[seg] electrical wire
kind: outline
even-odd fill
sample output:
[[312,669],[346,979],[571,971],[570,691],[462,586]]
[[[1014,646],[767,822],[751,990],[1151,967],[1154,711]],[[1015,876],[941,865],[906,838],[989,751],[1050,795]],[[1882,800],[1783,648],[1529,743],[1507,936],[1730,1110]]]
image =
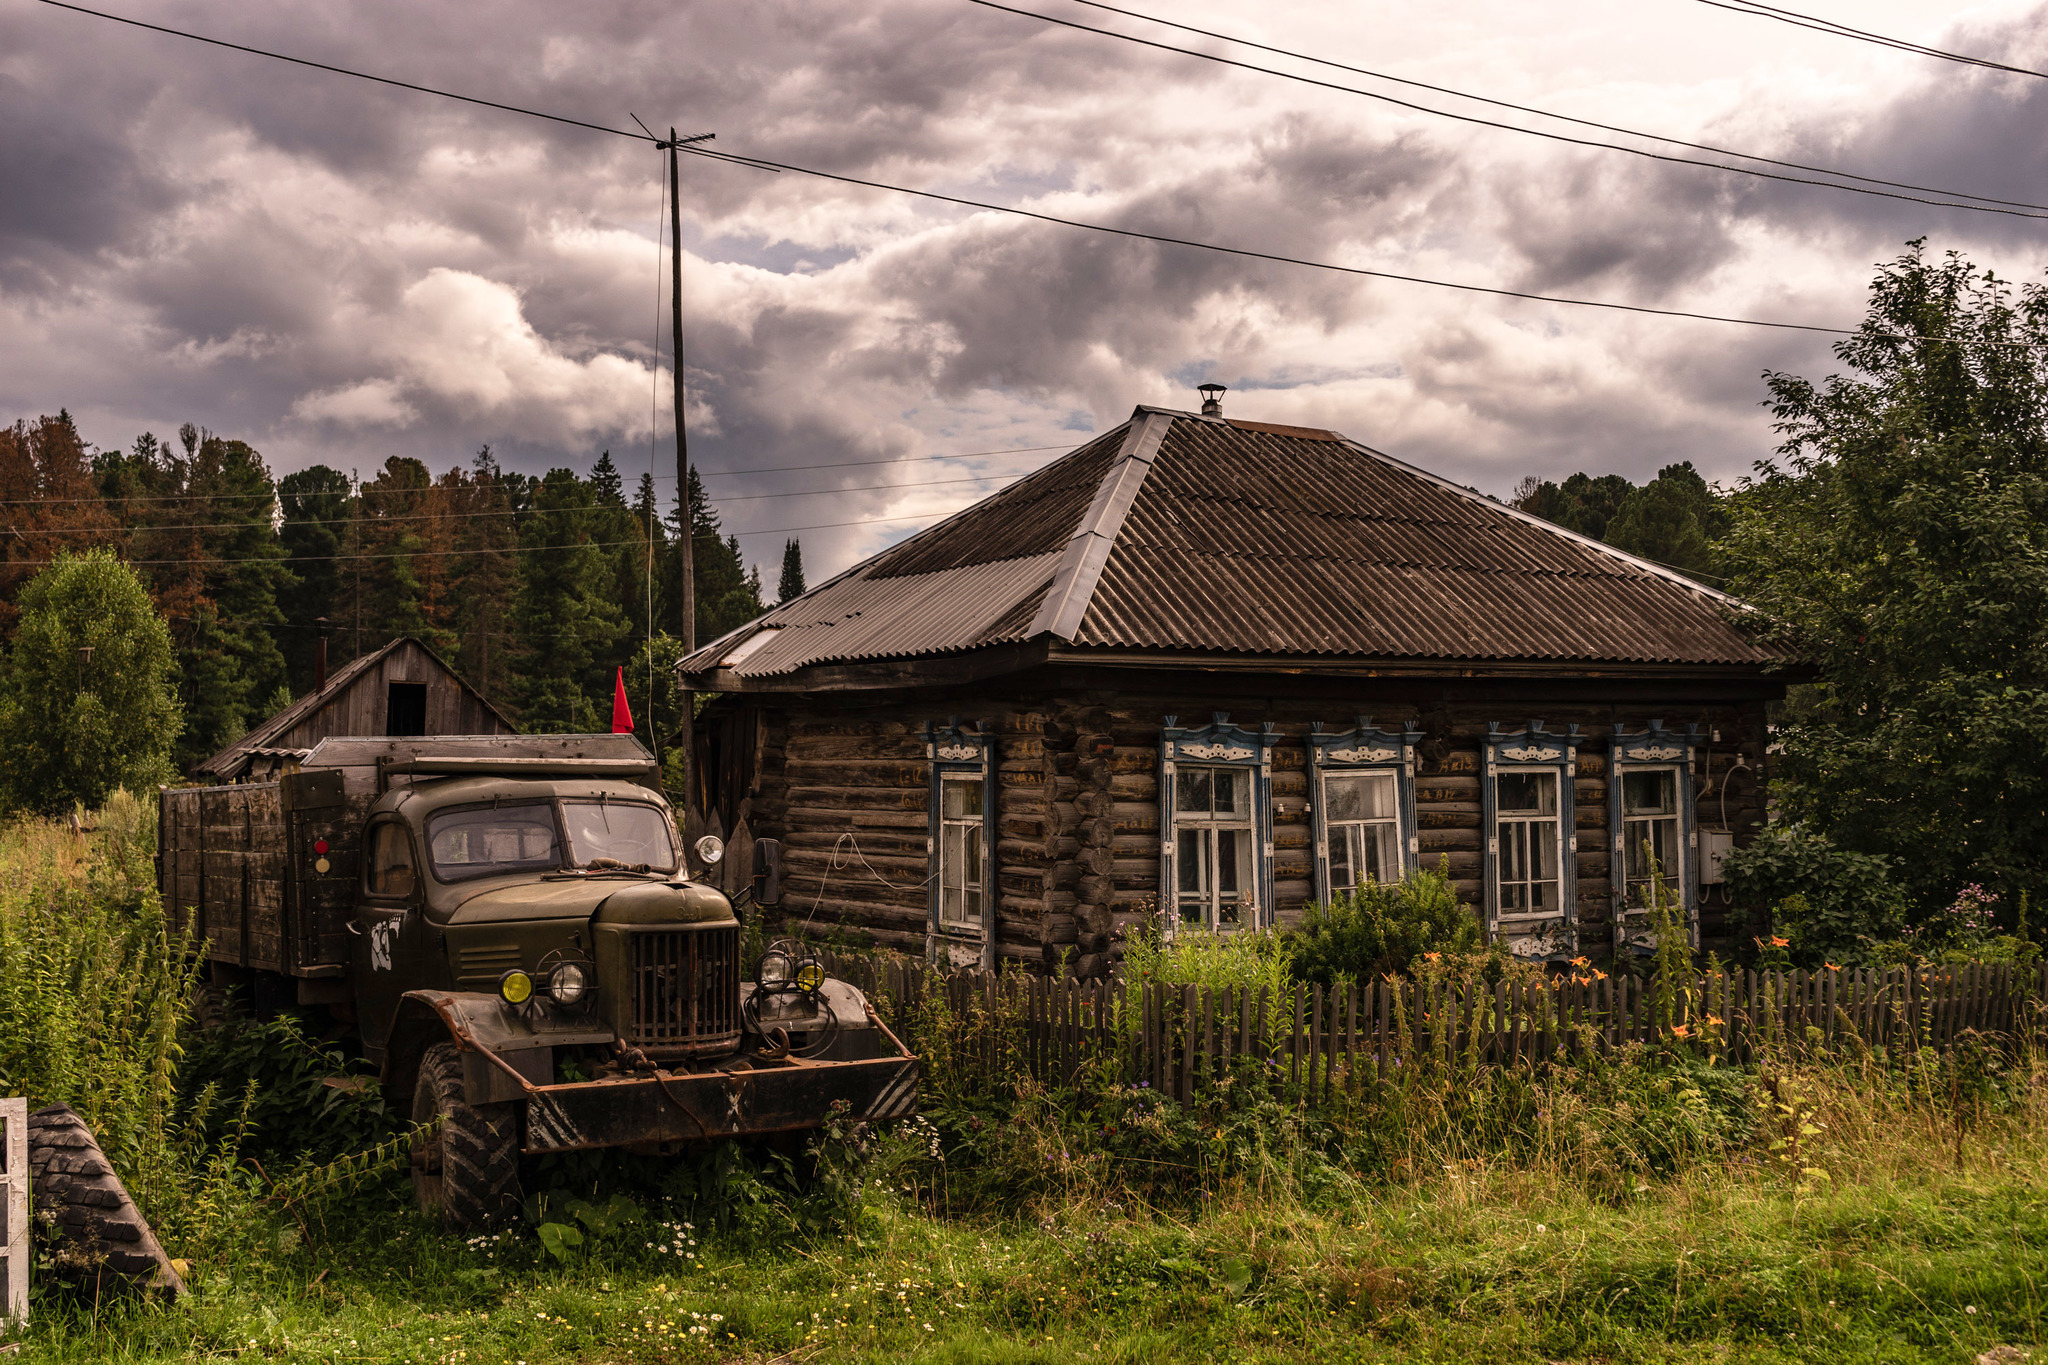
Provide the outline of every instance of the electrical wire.
[[[1116,31],[987,0],[967,0],[971,4],[1054,25],[1334,91],[1354,94],[1415,112],[1588,148],[1611,150],[1666,163],[1695,166],[1740,175],[1940,207],[2034,219],[2048,219],[2048,212],[2025,211],[2048,209],[2048,205],[2029,204],[2022,207],[1994,207],[2011,201],[1972,203],[1904,193],[1718,163],[1523,126],[1432,107],[1389,95]],[[1953,193],[1908,186],[1929,195]],[[1828,175],[1842,174],[1822,168],[1812,168]]]
[[[764,158],[688,146],[678,149],[688,155],[775,172],[785,171],[819,179],[1114,236],[1359,277],[1423,285],[1474,294],[1638,314],[1836,336],[1857,335],[1855,329],[1741,317],[1530,292],[1351,266],[1089,222],[1036,211],[886,183]],[[90,9],[61,0],[37,0],[43,4],[175,36],[375,82],[644,141],[644,135],[493,101],[484,100],[211,38]]]
[[2009,200],[1962,191],[1939,189],[1765,156],[1599,122],[1377,71],[1209,30],[1095,0],[1072,0],[1073,3],[1252,49],[1423,90],[1584,127],[1750,161],[1885,186],[2026,209],[2048,210],[2048,205]]
[[2047,79],[2047,72],[1945,50],[1856,28],[1845,24],[1761,3],[1731,3],[1727,0],[1700,0],[1705,4],[1753,17],[1766,18],[1836,36],[1845,37],[1914,54],[1987,69]]

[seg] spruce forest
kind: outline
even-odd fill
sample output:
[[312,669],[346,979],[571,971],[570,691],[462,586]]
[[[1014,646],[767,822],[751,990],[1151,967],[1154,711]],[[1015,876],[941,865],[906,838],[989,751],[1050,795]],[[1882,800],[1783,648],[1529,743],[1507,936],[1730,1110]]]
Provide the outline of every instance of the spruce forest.
[[[0,499],[10,512],[0,542],[0,636],[12,638],[20,589],[61,552],[108,547],[138,571],[171,631],[184,724],[173,755],[180,769],[217,751],[314,684],[316,640],[325,617],[330,671],[402,634],[420,638],[529,732],[605,731],[617,668],[624,667],[642,742],[664,739],[677,722],[670,667],[681,651],[682,534],[670,477],[661,490],[647,472],[631,488],[607,450],[583,474],[561,467],[536,477],[506,470],[487,446],[466,463],[437,473],[417,459],[391,457],[367,478],[319,464],[277,478],[256,448],[185,424],[169,443],[145,431],[126,450],[96,447],[62,411],[0,429]],[[695,576],[697,640],[706,642],[762,613],[760,571],[745,567],[737,537],[726,535],[692,470],[690,543]],[[783,587],[802,582],[800,553],[791,541],[784,553]]]

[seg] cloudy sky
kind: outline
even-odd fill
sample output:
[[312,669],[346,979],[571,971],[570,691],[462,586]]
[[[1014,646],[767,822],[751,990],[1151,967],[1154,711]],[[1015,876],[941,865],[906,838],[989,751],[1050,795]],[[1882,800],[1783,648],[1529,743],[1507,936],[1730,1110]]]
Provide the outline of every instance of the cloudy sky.
[[[188,421],[256,443],[279,473],[320,461],[367,475],[396,453],[446,469],[488,442],[515,468],[585,467],[606,447],[626,470],[673,474],[658,154],[641,143],[407,93],[119,26],[28,0],[0,0],[0,419],[70,408],[89,440],[113,447]],[[2045,223],[1763,181],[1486,129],[951,0],[638,2],[103,0],[136,18],[609,125],[714,131],[723,150],[1118,226],[1432,278],[1757,318],[1853,326],[1874,264],[1922,233],[2017,278],[2041,277]],[[1495,493],[1527,473],[1650,472],[1679,458],[1727,480],[1770,449],[1761,370],[1827,371],[1826,338],[1507,300],[1219,256],[699,159],[684,163],[686,346],[691,453],[750,558],[772,565],[795,527],[815,579],[976,497],[1146,403],[1194,407],[1196,382],[1228,383],[1231,416],[1326,426]],[[1476,114],[1481,107],[1230,45],[1230,36],[1629,128],[1976,195],[2048,203],[2048,80],[1971,70],[1682,0],[1441,0],[1434,4],[1125,0],[1221,36],[1201,39],[1064,0],[1018,0],[1020,7]],[[1817,13],[1922,42],[2048,68],[2048,6],[1811,0]]]

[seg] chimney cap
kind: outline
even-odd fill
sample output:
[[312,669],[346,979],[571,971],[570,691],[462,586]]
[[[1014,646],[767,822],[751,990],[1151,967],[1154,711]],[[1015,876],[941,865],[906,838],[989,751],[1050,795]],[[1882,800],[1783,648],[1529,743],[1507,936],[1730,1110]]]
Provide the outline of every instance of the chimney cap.
[[1227,387],[1221,384],[1210,382],[1196,386],[1203,399],[1200,413],[1203,417],[1220,419],[1222,415],[1221,395],[1227,391]]

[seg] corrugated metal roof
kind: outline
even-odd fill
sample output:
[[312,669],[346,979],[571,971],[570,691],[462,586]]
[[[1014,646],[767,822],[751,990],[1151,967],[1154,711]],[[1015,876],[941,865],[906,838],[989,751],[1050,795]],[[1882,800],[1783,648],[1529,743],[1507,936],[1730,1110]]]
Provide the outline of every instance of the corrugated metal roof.
[[[1671,572],[1538,520],[1328,431],[1176,414],[1126,515],[1071,641],[1072,646],[1370,658],[1717,665],[1763,663],[1777,656],[1753,643],[1728,620],[1729,599]],[[839,660],[921,657],[1023,639],[1074,532],[1123,441],[1127,424],[762,619],[776,638],[756,645],[749,630],[716,642],[683,663],[686,674],[724,666],[741,677],[763,677]]]

